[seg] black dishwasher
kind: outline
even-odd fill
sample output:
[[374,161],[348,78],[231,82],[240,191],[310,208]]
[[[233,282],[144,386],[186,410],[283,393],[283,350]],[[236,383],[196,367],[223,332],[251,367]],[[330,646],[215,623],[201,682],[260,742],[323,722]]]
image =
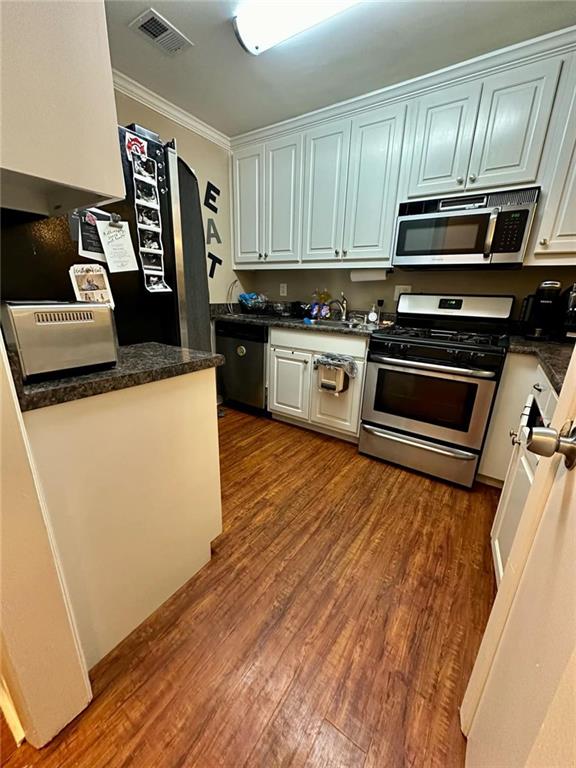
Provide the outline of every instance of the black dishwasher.
[[219,371],[221,393],[225,402],[229,402],[264,410],[266,409],[266,356],[268,336],[268,325],[251,324],[230,320],[217,319],[215,323],[216,351],[225,356],[225,364]]

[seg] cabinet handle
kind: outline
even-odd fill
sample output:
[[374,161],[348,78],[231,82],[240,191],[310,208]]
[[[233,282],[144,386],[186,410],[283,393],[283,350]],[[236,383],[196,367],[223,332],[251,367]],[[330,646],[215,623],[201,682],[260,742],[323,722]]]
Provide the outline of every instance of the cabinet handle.
[[303,363],[306,365],[308,365],[309,360],[308,362],[308,360],[303,360]]
[[335,249],[335,253],[334,251],[335,257],[339,257],[340,253],[341,252],[337,249]]
[[540,238],[539,244],[542,246],[547,246],[549,242],[548,239],[549,238],[542,238],[541,240]]
[[539,384],[537,383],[533,385],[533,389],[538,392],[542,392],[543,391],[543,387]]
[[342,253],[343,257],[346,257],[348,252],[347,250],[343,250]]
[[268,257],[268,253],[265,253],[264,256],[265,261]]
[[464,183],[464,179],[462,176],[458,176],[456,179],[457,184],[461,185]]
[[258,254],[258,258],[260,261],[263,257],[263,254],[261,253]]
[[471,183],[475,183],[477,179],[477,176],[474,174],[470,174],[469,179],[469,180]]

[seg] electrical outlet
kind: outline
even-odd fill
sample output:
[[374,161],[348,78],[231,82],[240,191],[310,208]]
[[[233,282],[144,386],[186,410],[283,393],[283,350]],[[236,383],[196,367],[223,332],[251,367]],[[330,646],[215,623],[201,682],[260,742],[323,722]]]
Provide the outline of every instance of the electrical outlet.
[[287,283],[280,283],[279,288],[279,294],[282,298],[287,296]]
[[400,294],[405,293],[411,293],[412,289],[412,285],[397,285],[396,287],[395,285],[394,296],[394,301],[398,301]]

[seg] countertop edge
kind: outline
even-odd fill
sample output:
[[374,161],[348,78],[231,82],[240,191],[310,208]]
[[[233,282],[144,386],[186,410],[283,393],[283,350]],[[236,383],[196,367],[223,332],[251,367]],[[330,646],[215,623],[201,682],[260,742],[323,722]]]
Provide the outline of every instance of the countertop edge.
[[[560,342],[531,340],[516,336],[511,336],[508,353],[532,355],[536,357],[554,389],[555,393],[559,395],[563,385],[567,369],[575,346],[569,342]],[[563,358],[559,365],[558,360],[559,354]]]

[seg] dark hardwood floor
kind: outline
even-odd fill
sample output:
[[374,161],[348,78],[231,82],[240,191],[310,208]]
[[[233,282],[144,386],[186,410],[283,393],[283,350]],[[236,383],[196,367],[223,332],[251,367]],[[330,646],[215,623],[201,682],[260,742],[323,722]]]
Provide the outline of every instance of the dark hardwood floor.
[[212,561],[91,672],[95,696],[92,705],[42,751],[24,745],[4,763],[10,768],[38,766],[45,768],[243,768],[321,768],[461,768],[466,745],[458,727],[458,709],[495,593],[488,539],[498,495],[495,490],[479,484],[470,492],[360,456],[353,445],[287,425],[229,410],[220,422],[224,532],[216,542]]

